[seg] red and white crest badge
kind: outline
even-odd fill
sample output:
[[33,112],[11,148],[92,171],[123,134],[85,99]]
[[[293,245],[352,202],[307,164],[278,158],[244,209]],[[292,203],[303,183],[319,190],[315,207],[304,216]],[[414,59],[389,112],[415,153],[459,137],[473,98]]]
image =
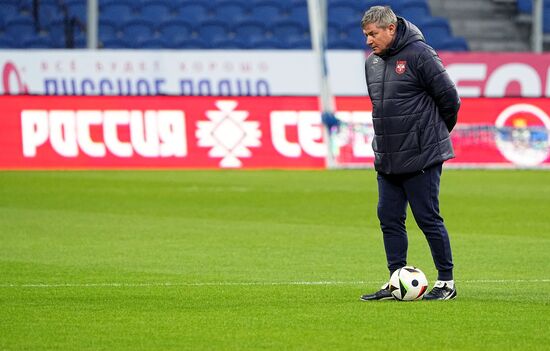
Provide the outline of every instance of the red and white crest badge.
[[396,66],[395,71],[397,74],[401,74],[405,73],[406,69],[406,62],[405,60],[401,61],[398,60],[396,63]]

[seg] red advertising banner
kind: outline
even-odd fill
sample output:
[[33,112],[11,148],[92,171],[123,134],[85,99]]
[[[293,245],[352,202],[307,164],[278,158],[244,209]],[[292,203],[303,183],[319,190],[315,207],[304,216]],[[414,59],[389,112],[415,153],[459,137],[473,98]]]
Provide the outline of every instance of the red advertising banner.
[[522,53],[487,53],[465,52],[460,53],[450,52],[441,52],[440,56],[449,74],[455,83],[461,97],[550,97],[550,54]]
[[[0,96],[0,169],[112,169],[184,168],[325,168],[326,150],[317,97],[70,97]],[[550,101],[546,99],[492,99],[472,98],[463,100],[458,126],[452,135],[457,157],[448,165],[485,167],[546,167],[550,165],[548,154],[548,140]],[[337,116],[354,127],[351,137],[338,135],[333,140],[339,154],[346,155],[339,166],[372,166],[372,107],[368,98],[344,97],[337,99]]]
[[459,166],[506,167],[533,167],[546,168],[550,167],[549,153],[550,149],[549,139],[550,125],[550,99],[531,99],[513,98],[491,99],[475,98],[473,99],[463,99],[457,127],[451,134],[456,156],[450,163]]
[[194,97],[73,97],[2,96],[0,100],[2,111],[0,118],[0,167],[5,169],[168,168],[320,168],[324,166],[325,151],[316,98],[268,98],[248,97],[232,98]]

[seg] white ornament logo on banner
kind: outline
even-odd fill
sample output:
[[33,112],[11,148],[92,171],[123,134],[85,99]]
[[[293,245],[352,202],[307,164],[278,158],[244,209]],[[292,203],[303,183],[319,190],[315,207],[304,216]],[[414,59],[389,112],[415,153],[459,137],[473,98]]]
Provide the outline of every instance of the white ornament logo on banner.
[[238,104],[236,101],[228,100],[220,100],[215,103],[218,110],[212,110],[206,111],[206,116],[210,121],[198,121],[196,135],[198,139],[198,146],[203,147],[210,147],[209,156],[215,158],[222,158],[220,162],[220,167],[227,168],[239,168],[243,166],[240,158],[247,158],[252,156],[251,152],[249,148],[261,146],[261,137],[262,135],[259,122],[255,121],[246,121],[249,115],[249,111],[243,111],[235,110]]

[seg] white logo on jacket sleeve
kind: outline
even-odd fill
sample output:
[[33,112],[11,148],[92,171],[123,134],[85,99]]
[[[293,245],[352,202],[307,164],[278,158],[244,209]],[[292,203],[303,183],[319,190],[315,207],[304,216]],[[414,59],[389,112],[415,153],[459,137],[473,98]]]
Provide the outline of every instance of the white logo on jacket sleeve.
[[209,156],[215,158],[223,158],[220,162],[221,167],[235,168],[242,167],[242,161],[238,158],[247,158],[252,156],[249,147],[257,147],[261,146],[261,132],[259,128],[259,122],[255,121],[245,121],[249,115],[249,111],[236,111],[237,101],[222,100],[216,102],[216,107],[220,110],[210,110],[205,113],[210,121],[198,121],[196,135],[198,139],[198,146],[203,147],[213,147],[209,152]]

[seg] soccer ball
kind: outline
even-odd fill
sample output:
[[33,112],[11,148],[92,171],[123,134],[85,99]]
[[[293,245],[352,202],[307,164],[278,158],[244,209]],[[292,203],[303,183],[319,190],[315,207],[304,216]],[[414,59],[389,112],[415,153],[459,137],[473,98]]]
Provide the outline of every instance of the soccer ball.
[[418,268],[411,266],[406,266],[395,271],[390,278],[389,288],[391,293],[396,300],[409,301],[421,299],[427,290],[428,282],[424,273]]

